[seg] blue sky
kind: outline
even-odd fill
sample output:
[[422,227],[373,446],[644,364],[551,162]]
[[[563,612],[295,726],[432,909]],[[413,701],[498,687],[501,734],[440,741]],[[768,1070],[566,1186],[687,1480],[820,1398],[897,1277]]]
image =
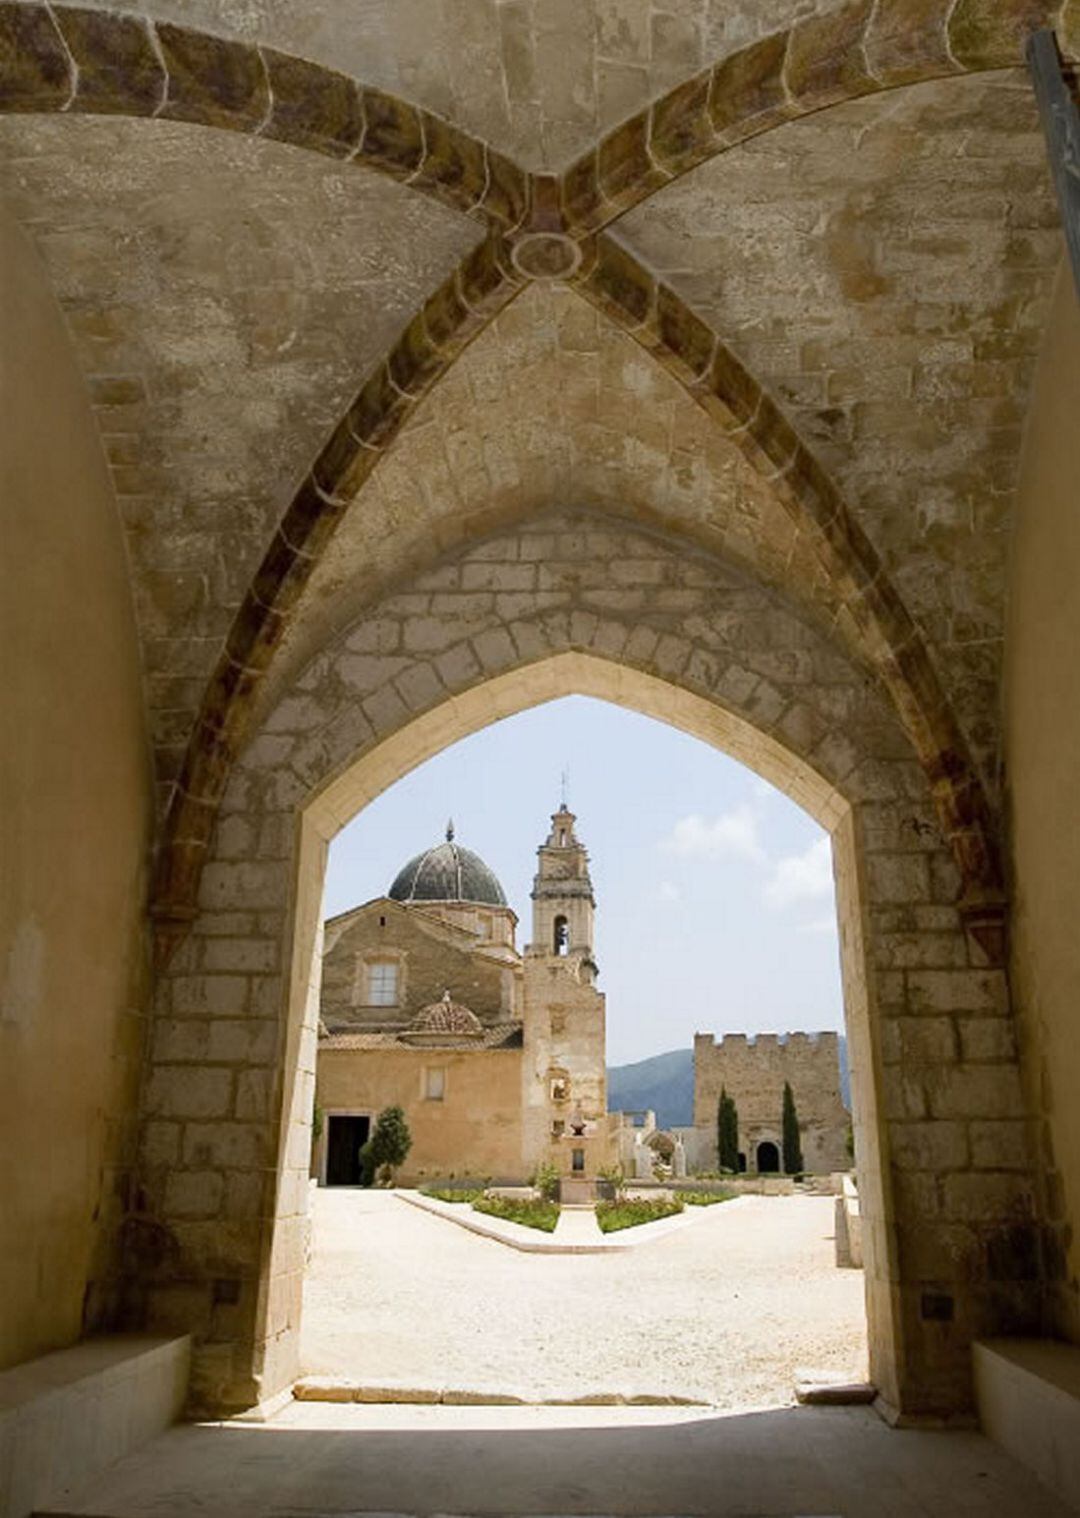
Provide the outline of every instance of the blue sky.
[[519,917],[518,946],[529,942],[531,884],[536,854],[559,800],[561,771],[569,769],[569,802],[588,850],[596,899],[599,985],[607,994],[609,1064],[620,1064],[691,1044],[694,1032],[843,1030],[838,948],[828,839],[811,818],[779,792],[722,753],[655,720],[589,698],[569,697],[500,721],[440,753],[377,798],[339,834],[331,849],[325,908],[328,917],[384,893],[406,859],[443,838],[447,818],[453,815],[458,841],[481,855],[496,873]]

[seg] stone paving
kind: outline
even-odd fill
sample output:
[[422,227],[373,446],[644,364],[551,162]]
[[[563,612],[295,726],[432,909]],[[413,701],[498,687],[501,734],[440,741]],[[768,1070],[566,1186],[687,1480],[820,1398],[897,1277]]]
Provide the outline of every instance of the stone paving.
[[690,1396],[729,1410],[791,1404],[794,1372],[805,1367],[856,1380],[867,1374],[862,1272],[838,1270],[833,1263],[833,1199],[826,1197],[747,1197],[711,1209],[705,1217],[642,1248],[612,1255],[541,1256],[518,1253],[409,1206],[390,1193],[320,1190],[314,1197],[312,1265],[305,1285],[302,1354],[304,1372],[378,1384],[499,1391],[539,1399],[609,1394]]

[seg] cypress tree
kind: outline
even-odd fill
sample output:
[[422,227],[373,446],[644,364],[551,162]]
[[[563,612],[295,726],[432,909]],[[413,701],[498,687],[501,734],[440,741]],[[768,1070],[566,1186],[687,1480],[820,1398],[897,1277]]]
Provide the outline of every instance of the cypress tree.
[[793,1093],[789,1082],[785,1082],[783,1094],[782,1125],[783,1164],[785,1173],[794,1175],[801,1174],[804,1167],[799,1126]]
[[359,1149],[360,1161],[364,1177],[363,1184],[370,1185],[373,1179],[381,1173],[386,1179],[392,1178],[392,1172],[403,1163],[412,1145],[412,1140],[403,1109],[395,1104],[384,1109],[379,1114],[371,1138]]
[[738,1116],[735,1101],[727,1094],[725,1086],[721,1093],[718,1110],[718,1153],[720,1170],[738,1172]]

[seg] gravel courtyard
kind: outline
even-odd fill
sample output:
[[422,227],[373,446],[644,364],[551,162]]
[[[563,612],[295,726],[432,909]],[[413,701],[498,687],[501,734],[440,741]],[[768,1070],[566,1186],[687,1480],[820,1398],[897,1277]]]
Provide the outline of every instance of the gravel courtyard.
[[833,1200],[828,1197],[745,1197],[704,1211],[685,1227],[641,1248],[607,1256],[550,1256],[523,1254],[411,1207],[390,1193],[332,1188],[313,1193],[313,1259],[305,1286],[302,1355],[305,1374],[339,1374],[370,1383],[511,1392],[534,1400],[616,1392],[691,1396],[730,1410],[790,1404],[794,1371],[806,1368],[865,1378],[866,1336],[862,1273],[833,1265]]

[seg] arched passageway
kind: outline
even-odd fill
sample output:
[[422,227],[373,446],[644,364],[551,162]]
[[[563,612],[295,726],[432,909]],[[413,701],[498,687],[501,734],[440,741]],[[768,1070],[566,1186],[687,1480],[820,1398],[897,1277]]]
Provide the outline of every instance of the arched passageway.
[[756,1167],[759,1174],[778,1174],[781,1168],[780,1161],[780,1155],[778,1147],[774,1142],[767,1140],[758,1143],[756,1153]]
[[547,517],[448,560],[363,615],[314,658],[266,718],[232,774],[201,885],[198,917],[161,981],[155,1049],[144,1110],[143,1173],[147,1201],[173,1252],[148,1288],[150,1322],[174,1321],[178,1303],[198,1338],[196,1396],[213,1407],[246,1406],[287,1386],[295,1375],[315,1054],[322,876],[328,839],[374,795],[443,746],[500,717],[566,693],[595,695],[672,723],[742,760],[804,806],[832,834],[864,1228],[872,1375],[891,1406],[940,1414],[968,1405],[970,1336],[1033,1304],[1023,1249],[1001,1249],[1002,1215],[1019,1242],[1031,1209],[1024,1172],[996,1175],[990,1190],[969,1151],[940,1142],[945,1132],[1014,1130],[1022,1110],[1002,971],[986,964],[960,922],[958,873],[937,826],[929,784],[903,729],[874,683],[820,630],[771,593],[714,560],[674,550],[666,539],[596,517]]

